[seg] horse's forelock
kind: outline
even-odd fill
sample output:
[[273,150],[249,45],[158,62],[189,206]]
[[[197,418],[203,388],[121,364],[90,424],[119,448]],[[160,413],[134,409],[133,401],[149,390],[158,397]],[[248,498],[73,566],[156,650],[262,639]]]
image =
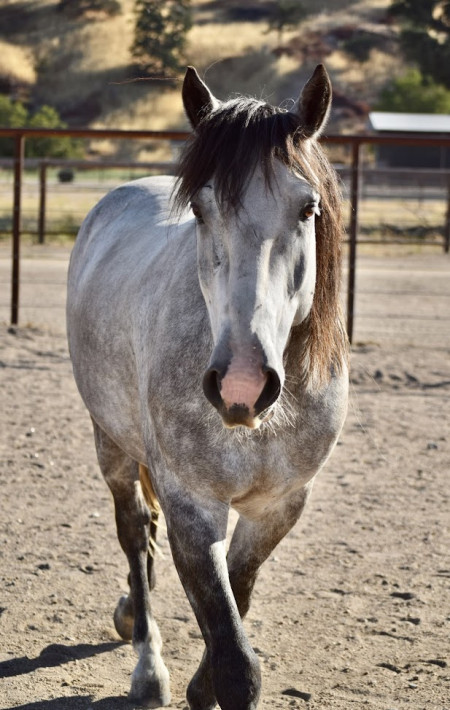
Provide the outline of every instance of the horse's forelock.
[[214,177],[217,198],[222,207],[235,209],[240,206],[243,192],[258,165],[262,165],[267,184],[271,181],[273,157],[282,157],[285,163],[289,161],[289,143],[299,127],[299,120],[297,116],[252,98],[239,97],[222,104],[199,124],[193,137],[188,143],[181,157],[178,169],[178,180],[175,201],[178,208],[185,209],[199,189]]

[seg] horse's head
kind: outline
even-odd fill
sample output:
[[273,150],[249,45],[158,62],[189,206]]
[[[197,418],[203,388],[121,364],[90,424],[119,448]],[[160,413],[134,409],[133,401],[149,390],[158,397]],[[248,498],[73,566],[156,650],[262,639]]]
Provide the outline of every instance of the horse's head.
[[192,68],[188,69],[183,86],[184,107],[196,133],[181,162],[178,200],[190,203],[197,223],[198,265],[199,280],[210,318],[214,347],[203,381],[204,393],[221,415],[227,427],[242,425],[255,429],[267,418],[282,389],[285,375],[283,359],[292,328],[307,322],[313,306],[316,280],[316,220],[320,219],[321,201],[319,179],[310,164],[318,150],[315,140],[327,118],[331,99],[331,86],[325,69],[319,65],[303,90],[299,99],[289,113],[259,101],[243,98],[221,103],[211,93]]

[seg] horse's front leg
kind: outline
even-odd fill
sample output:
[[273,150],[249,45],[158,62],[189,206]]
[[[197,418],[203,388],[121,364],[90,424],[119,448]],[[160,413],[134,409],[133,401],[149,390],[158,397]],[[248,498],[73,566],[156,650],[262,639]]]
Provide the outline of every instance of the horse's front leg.
[[133,673],[130,694],[130,699],[148,707],[154,708],[170,704],[169,674],[161,656],[161,639],[158,627],[151,614],[149,579],[153,576],[148,561],[148,550],[151,525],[151,513],[143,498],[139,477],[139,465],[131,459],[94,423],[94,430],[98,459],[103,474],[113,495],[114,500],[118,538],[128,560],[130,570],[129,574],[130,594],[120,599],[114,615],[116,628],[121,636],[126,639],[132,638],[134,647],[140,657]]
[[260,693],[260,673],[258,660],[246,637],[234,596],[231,589],[226,561],[225,542],[228,506],[216,501],[207,502],[195,500],[182,490],[176,495],[165,500],[164,510],[173,557],[181,580],[197,619],[205,641],[210,661],[209,687],[203,687],[197,698],[188,693],[188,700],[191,710],[206,710],[214,706],[217,700],[222,710],[255,710]]
[[[240,516],[231,541],[227,559],[230,583],[240,615],[244,617],[249,609],[251,595],[260,567],[276,546],[291,529],[300,516],[308,497],[310,486],[306,487],[285,501],[281,501],[256,522]],[[214,707],[215,703],[211,669],[211,658],[207,648],[200,665],[189,686],[188,697],[192,710],[209,710]]]

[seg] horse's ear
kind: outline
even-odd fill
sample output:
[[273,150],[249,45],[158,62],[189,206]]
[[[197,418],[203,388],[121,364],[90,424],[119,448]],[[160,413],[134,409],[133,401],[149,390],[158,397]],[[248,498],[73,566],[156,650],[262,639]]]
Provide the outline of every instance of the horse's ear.
[[193,128],[195,129],[202,118],[203,118],[219,105],[219,101],[215,98],[206,85],[200,78],[194,67],[188,66],[182,88],[182,97],[185,110]]
[[319,64],[316,68],[313,74],[304,87],[299,98],[291,112],[300,115],[302,134],[307,138],[319,136],[326,123],[330,111],[332,95],[332,89],[330,80],[327,71],[323,65]]

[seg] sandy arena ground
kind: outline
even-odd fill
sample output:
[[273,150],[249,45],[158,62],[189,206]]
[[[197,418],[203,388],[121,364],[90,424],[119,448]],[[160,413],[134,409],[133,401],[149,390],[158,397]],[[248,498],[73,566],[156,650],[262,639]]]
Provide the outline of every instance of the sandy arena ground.
[[[397,259],[365,258],[360,262],[350,410],[342,438],[325,470],[319,475],[309,506],[300,522],[264,565],[245,626],[261,661],[263,678],[262,709],[355,710],[450,710],[450,490],[450,260],[438,254]],[[73,382],[64,333],[64,281],[68,255],[62,250],[31,251],[23,261],[22,328],[7,330],[9,255],[0,250],[0,401],[0,707],[33,710],[131,710],[126,696],[135,659],[131,646],[119,641],[112,624],[112,613],[119,594],[126,590],[126,562],[116,539],[111,498],[97,468],[89,420]],[[184,691],[202,653],[202,641],[192,613],[176,575],[163,525],[159,539],[164,558],[157,561],[157,586],[152,601],[163,638],[166,662],[172,675],[172,708],[185,708]]]

